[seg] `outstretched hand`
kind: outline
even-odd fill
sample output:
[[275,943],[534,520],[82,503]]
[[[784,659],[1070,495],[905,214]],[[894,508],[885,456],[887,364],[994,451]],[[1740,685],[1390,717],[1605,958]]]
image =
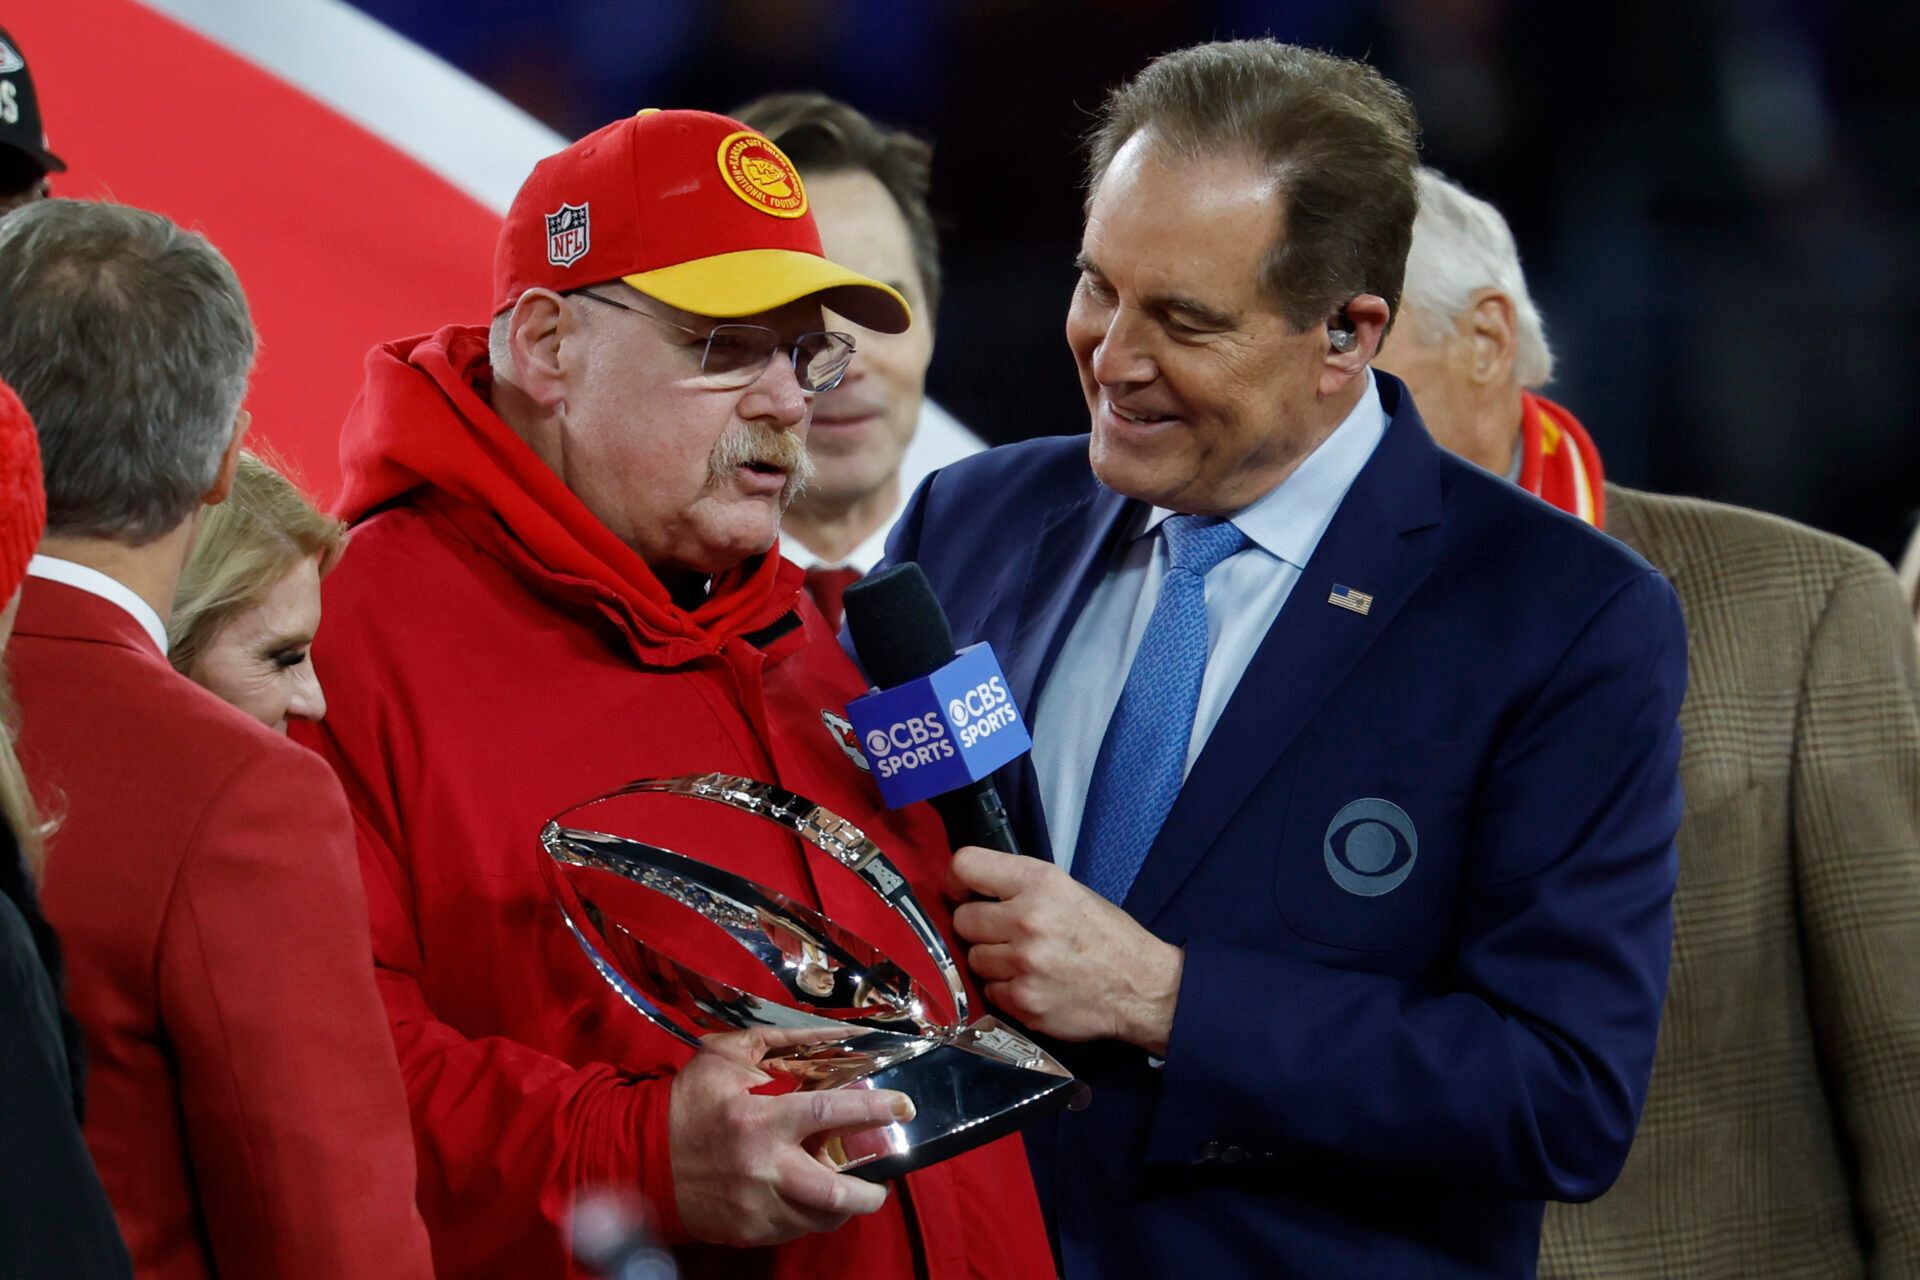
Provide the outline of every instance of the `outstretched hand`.
[[709,1036],[673,1081],[669,1109],[669,1132],[676,1203],[683,1228],[695,1239],[736,1247],[771,1246],[808,1233],[834,1230],[852,1216],[873,1213],[885,1203],[886,1187],[832,1171],[813,1153],[822,1138],[910,1119],[915,1112],[910,1098],[894,1090],[831,1089],[762,1096],[750,1091],[772,1079],[761,1063],[767,1052],[820,1041],[818,1031],[760,1029]]

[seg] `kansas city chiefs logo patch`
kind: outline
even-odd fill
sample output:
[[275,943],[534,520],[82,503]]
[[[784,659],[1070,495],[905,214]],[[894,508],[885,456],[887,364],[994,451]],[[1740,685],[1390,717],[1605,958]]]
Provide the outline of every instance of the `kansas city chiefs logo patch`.
[[845,717],[823,708],[820,713],[822,722],[837,744],[853,763],[862,770],[870,772],[871,768],[860,746],[852,724]]

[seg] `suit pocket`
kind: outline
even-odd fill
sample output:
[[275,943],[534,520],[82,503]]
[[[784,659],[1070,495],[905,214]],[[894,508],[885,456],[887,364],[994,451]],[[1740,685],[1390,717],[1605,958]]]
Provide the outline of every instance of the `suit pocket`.
[[1323,944],[1360,951],[1390,951],[1418,942],[1446,925],[1455,907],[1472,792],[1478,776],[1478,754],[1466,743],[1341,740],[1335,748],[1313,750],[1296,771],[1276,870],[1276,892],[1281,913],[1294,932]]

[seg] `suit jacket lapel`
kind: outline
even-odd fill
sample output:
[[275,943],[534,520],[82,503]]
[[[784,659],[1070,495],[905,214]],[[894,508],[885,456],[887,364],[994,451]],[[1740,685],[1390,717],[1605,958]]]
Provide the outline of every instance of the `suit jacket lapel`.
[[[1090,492],[1050,513],[1033,547],[1017,613],[1005,634],[988,637],[1003,660],[1015,702],[1031,726],[1039,689],[1043,688],[1068,635],[1105,566],[1132,503],[1121,495],[1095,484]],[[996,780],[1015,823],[1025,853],[1050,860],[1052,856],[1042,800],[1030,754],[1007,767]]]
[[[1397,382],[1381,375],[1382,390],[1398,391],[1397,408],[1374,455],[1361,471],[1242,678],[1189,775],[1124,904],[1134,918],[1147,921],[1164,907],[1252,792],[1432,570],[1441,516],[1439,454]],[[1365,616],[1328,603],[1336,583],[1374,596]]]

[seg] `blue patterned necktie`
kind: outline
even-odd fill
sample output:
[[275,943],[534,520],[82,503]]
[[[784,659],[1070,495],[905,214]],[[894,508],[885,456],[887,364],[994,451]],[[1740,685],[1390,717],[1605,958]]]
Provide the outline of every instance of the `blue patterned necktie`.
[[1169,554],[1169,568],[1095,760],[1072,868],[1074,877],[1117,905],[1126,897],[1179,792],[1209,649],[1204,577],[1213,567],[1246,545],[1246,536],[1229,522],[1212,516],[1174,515],[1162,523]]

